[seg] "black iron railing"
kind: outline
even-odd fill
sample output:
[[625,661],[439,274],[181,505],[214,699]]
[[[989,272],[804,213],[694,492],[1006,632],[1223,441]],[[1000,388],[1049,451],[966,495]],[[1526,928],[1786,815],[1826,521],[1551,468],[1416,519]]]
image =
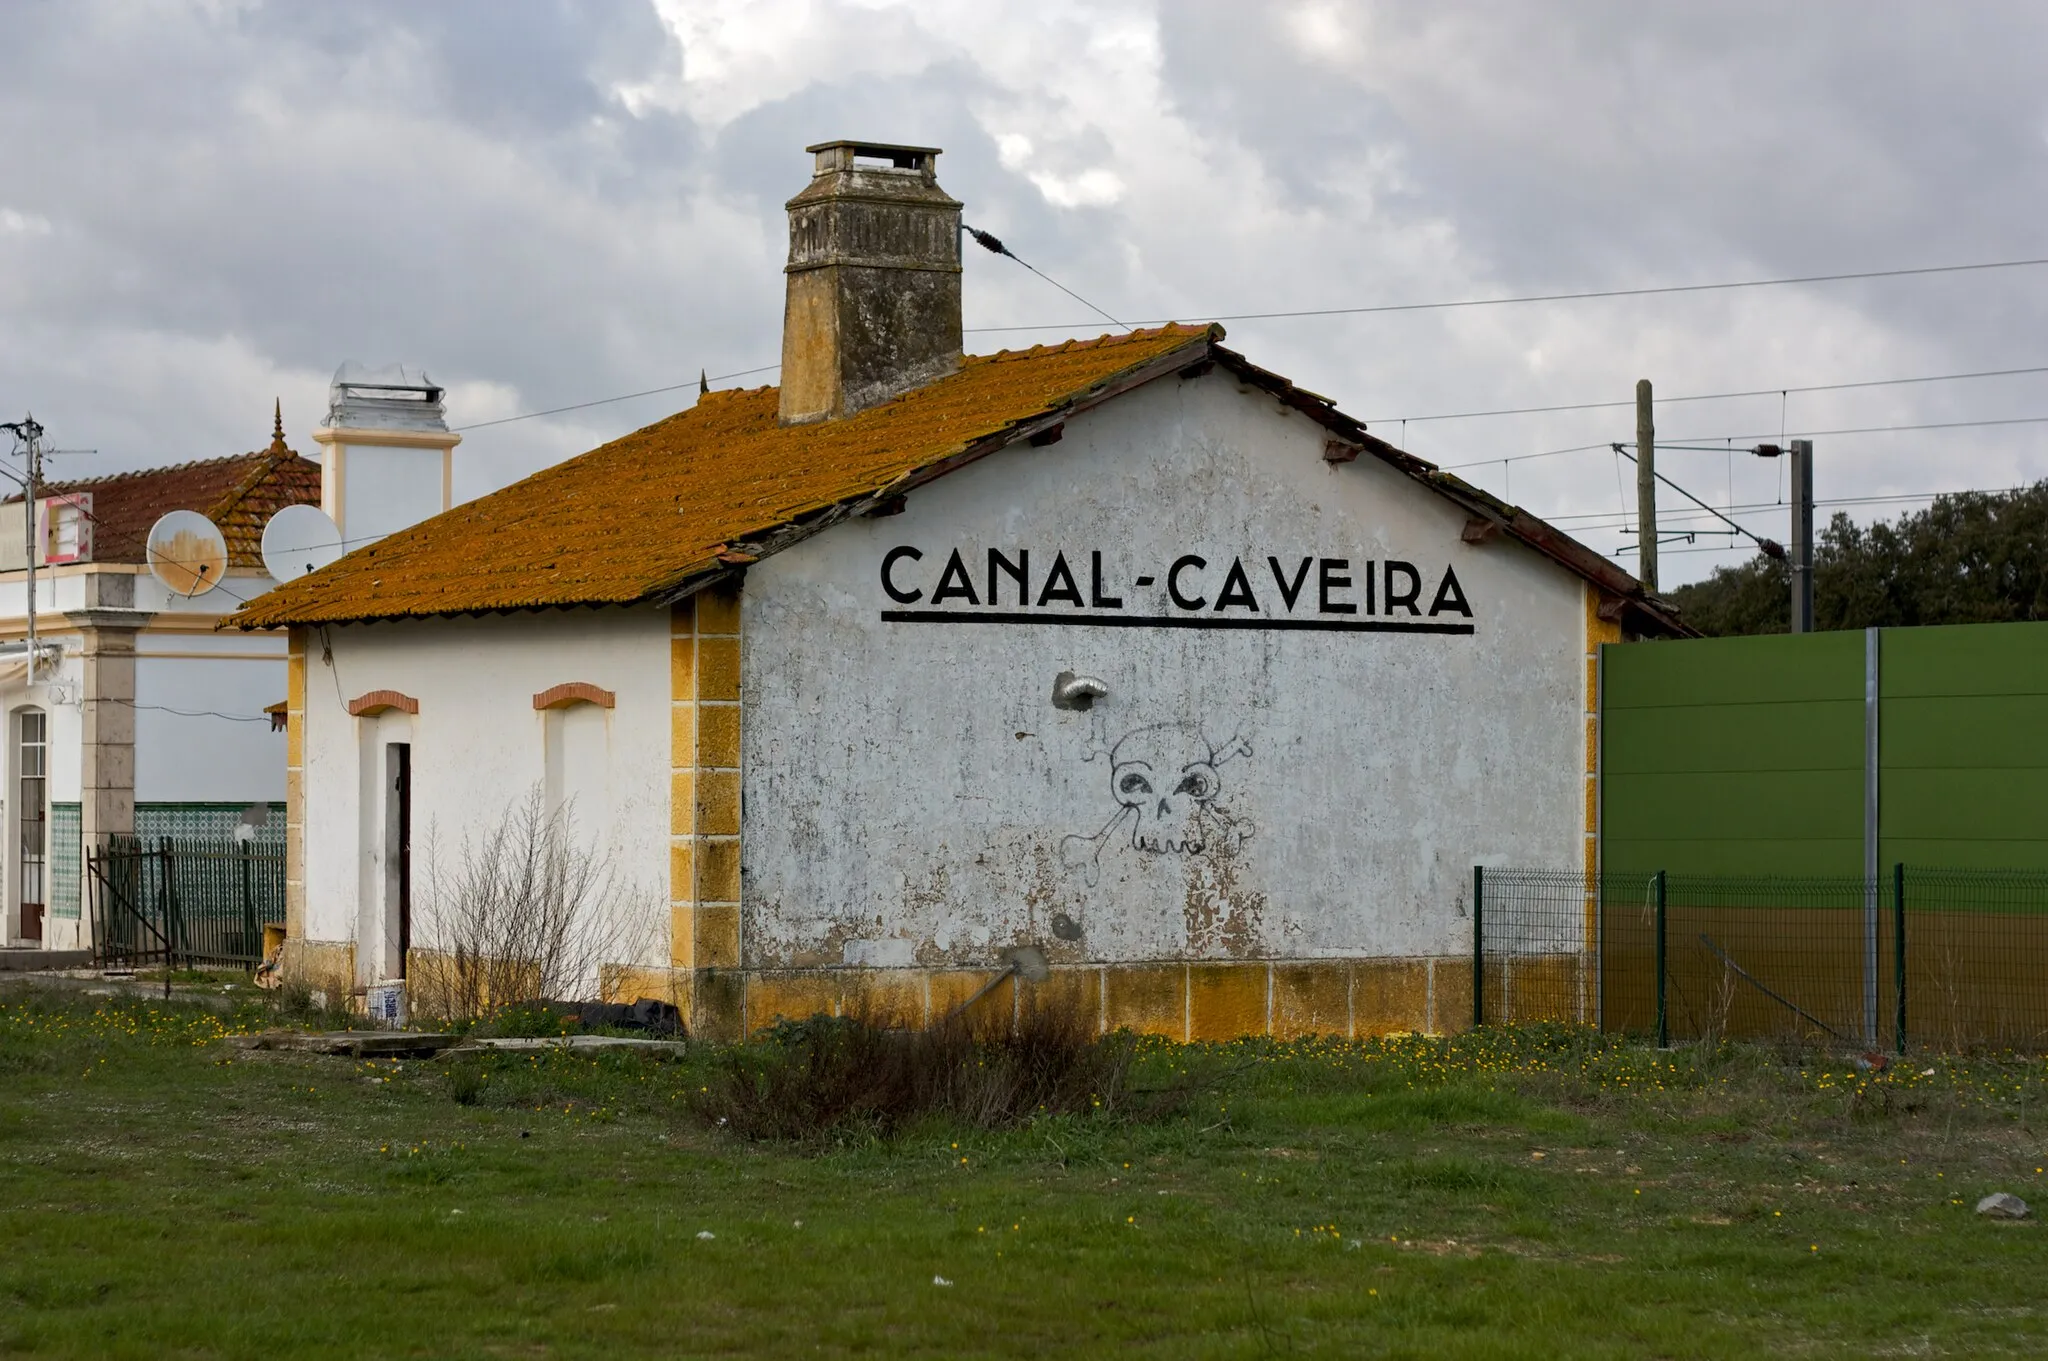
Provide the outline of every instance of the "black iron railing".
[[173,967],[214,964],[255,966],[263,957],[264,925],[284,919],[284,850],[278,844],[230,840],[112,838],[106,846],[87,851],[86,866],[96,960],[107,965],[165,964]]

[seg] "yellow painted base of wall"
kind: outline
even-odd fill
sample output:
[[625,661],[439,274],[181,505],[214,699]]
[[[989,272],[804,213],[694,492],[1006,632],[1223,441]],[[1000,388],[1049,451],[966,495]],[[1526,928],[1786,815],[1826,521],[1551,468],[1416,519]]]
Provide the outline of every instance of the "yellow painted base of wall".
[[[972,1004],[971,1017],[985,1021],[1039,1007],[1070,1008],[1092,1019],[1099,1033],[1125,1029],[1185,1041],[1213,1041],[1249,1036],[1292,1038],[1312,1035],[1366,1037],[1397,1033],[1450,1034],[1471,1027],[1472,967],[1469,956],[1438,956],[1305,961],[1169,962],[1055,967],[1043,983],[1007,978]],[[824,1015],[859,1016],[894,1027],[922,1027],[945,1018],[991,980],[996,971],[935,969],[697,970],[609,964],[599,971],[602,1000],[627,1003],[653,997],[678,1007],[700,1039],[732,1041],[785,1021]],[[1554,955],[1488,963],[1489,1017],[1591,1022],[1591,976],[1577,956]],[[288,982],[323,991],[336,1003],[354,995],[354,946],[348,942],[286,941],[280,969]],[[409,962],[415,1014],[430,1015],[440,957],[416,950]]]
[[[1057,967],[1043,983],[1008,978],[972,1005],[976,1019],[1015,1015],[1034,1006],[1071,1007],[1092,1018],[1099,1032],[1129,1029],[1183,1041],[1221,1040],[1246,1036],[1373,1036],[1394,1033],[1453,1033],[1469,1028],[1472,1008],[1472,962],[1465,956],[1303,961],[1173,962]],[[944,1018],[991,980],[996,971],[919,969],[692,970],[611,966],[604,972],[606,1000],[630,1002],[644,996],[670,1001],[690,1016],[692,1033],[708,1039],[736,1039],[782,1022],[823,1014],[862,1016],[890,1026],[924,1026]]]
[[355,947],[351,941],[331,942],[286,939],[279,956],[279,975],[287,984],[325,993],[331,1004],[340,1005],[355,993]]
[[657,999],[677,1007],[686,1017],[691,1010],[693,970],[634,965],[605,965],[600,970],[600,999],[607,1002],[630,1004],[643,998]]

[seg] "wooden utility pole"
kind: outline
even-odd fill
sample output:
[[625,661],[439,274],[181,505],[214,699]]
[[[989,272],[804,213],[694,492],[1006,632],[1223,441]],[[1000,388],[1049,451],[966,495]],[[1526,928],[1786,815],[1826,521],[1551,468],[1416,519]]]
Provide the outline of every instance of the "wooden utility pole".
[[1654,430],[1651,381],[1646,378],[1636,384],[1637,426],[1637,465],[1639,537],[1639,579],[1647,590],[1656,591],[1658,582],[1658,532],[1657,528]]

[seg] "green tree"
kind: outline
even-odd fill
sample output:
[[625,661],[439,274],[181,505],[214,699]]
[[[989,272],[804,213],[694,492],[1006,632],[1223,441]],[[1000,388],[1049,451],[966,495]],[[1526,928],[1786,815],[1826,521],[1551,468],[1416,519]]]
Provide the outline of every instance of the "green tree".
[[[1822,630],[2048,619],[2048,479],[2029,487],[2002,493],[1958,493],[1939,497],[1926,509],[1862,528],[1838,512],[1817,537],[1814,574],[1815,625]],[[1761,554],[1739,566],[1716,569],[1708,579],[1669,592],[1686,620],[1710,636],[1786,632],[1789,627],[1789,567]]]

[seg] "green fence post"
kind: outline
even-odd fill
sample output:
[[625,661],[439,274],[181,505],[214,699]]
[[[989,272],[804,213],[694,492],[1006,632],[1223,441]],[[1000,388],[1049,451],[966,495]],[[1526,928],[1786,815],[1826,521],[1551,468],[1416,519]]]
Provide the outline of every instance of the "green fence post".
[[188,968],[190,964],[190,940],[176,877],[176,856],[171,838],[161,838],[163,880],[165,892],[167,918],[172,928],[170,935],[173,953],[170,968],[175,969],[177,952],[181,949],[185,952]]
[[1655,901],[1656,1024],[1657,1044],[1660,1049],[1669,1047],[1669,1036],[1666,994],[1666,872],[1660,869],[1654,877]]
[[1484,1024],[1483,888],[1484,880],[1483,867],[1476,864],[1473,868],[1473,888],[1472,909],[1473,931],[1473,1025],[1476,1029]]
[[1901,862],[1895,863],[1893,884],[1895,976],[1896,1001],[1895,1032],[1896,1051],[1903,1056],[1907,1047],[1907,1001],[1905,896],[1905,865]]
[[243,914],[241,949],[242,954],[254,953],[260,962],[261,952],[260,931],[256,919],[251,880],[251,860],[254,848],[253,837],[250,841],[237,843],[239,876]]

